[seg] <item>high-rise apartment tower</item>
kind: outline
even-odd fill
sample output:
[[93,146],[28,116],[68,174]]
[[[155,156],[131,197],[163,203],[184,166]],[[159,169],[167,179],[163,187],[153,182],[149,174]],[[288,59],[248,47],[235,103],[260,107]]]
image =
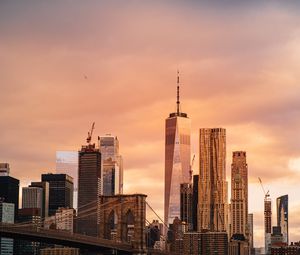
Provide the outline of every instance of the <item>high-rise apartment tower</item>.
[[289,237],[288,230],[288,195],[284,195],[284,196],[279,197],[276,199],[277,217],[277,226],[280,227],[281,227],[281,231],[283,235],[283,241],[288,244],[289,244],[289,240],[288,235]]
[[231,221],[230,226],[231,224],[232,235],[237,234],[243,234],[246,238],[249,234],[248,223],[248,168],[246,160],[246,152],[242,151],[235,151],[232,156],[231,175]]
[[226,157],[226,130],[222,128],[200,128],[199,145],[200,143],[199,152],[199,168],[200,172],[199,177],[199,188],[198,211],[198,230],[201,231],[208,230],[214,232],[226,231],[228,223],[228,189],[226,179],[226,165],[225,161]]

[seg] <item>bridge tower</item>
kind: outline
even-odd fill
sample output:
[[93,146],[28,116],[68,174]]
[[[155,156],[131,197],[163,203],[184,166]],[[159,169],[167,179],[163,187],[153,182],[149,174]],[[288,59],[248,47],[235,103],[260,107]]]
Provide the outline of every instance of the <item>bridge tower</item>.
[[146,254],[147,250],[146,246],[146,242],[144,228],[145,230],[146,212],[146,195],[142,194],[135,194],[131,195],[125,195],[103,196],[99,196],[99,203],[98,207],[99,213],[99,220],[98,218],[99,226],[99,237],[101,238],[114,240],[118,242],[129,243],[131,244],[136,254]]

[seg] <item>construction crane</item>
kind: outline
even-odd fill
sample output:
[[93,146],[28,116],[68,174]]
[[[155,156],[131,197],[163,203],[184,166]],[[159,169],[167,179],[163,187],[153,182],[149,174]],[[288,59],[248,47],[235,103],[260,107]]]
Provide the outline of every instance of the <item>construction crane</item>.
[[193,167],[195,158],[195,154],[194,153],[191,164],[190,165],[190,172],[189,170],[190,178],[190,182],[192,182],[193,172]]
[[265,196],[265,198],[266,200],[269,196],[270,198],[269,190],[266,192],[263,185],[262,181],[260,177],[258,177],[258,179],[260,183]]
[[91,129],[88,133],[88,136],[86,140],[88,145],[92,144],[91,143],[92,135],[94,130],[95,124],[95,122],[93,122]]

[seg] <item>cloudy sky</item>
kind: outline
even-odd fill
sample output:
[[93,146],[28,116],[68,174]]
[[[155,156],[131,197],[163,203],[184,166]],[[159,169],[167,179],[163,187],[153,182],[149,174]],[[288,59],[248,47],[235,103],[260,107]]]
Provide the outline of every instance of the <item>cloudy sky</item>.
[[[224,127],[227,131],[227,176],[229,177],[232,150],[247,150],[250,180],[250,198],[249,211],[254,213],[255,225],[255,246],[263,246],[263,193],[256,177],[261,177],[273,200],[280,195],[289,194],[289,209],[290,241],[300,240],[300,200],[299,196],[300,160],[299,120],[300,108],[300,25],[299,4],[294,1],[159,1],[155,0],[147,1],[130,0],[126,1],[75,0],[51,1],[22,1],[0,0],[0,160],[11,164],[11,175],[20,179],[22,186],[39,179],[41,173],[55,171],[55,154],[57,150],[78,150],[85,141],[91,122],[96,121],[96,136],[110,133],[118,136],[125,169],[125,191],[129,193],[138,192],[148,194],[148,202],[163,216],[164,164],[164,120],[175,109],[176,83],[176,70],[180,68],[182,85],[181,92],[182,110],[188,113],[192,121],[192,151],[198,156],[198,129],[204,127]],[[193,172],[199,172],[197,162]],[[274,207],[273,216],[273,226],[276,214]]]

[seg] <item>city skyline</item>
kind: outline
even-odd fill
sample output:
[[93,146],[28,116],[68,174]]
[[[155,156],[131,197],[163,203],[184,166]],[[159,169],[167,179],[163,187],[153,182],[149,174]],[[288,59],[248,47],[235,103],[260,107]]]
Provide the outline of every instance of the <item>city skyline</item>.
[[[249,213],[254,213],[255,246],[263,246],[263,195],[256,177],[261,177],[271,195],[273,208],[273,226],[275,221],[275,198],[289,194],[289,225],[290,241],[300,240],[299,226],[300,201],[297,195],[300,170],[300,144],[297,136],[300,124],[297,118],[299,111],[299,46],[300,38],[297,27],[300,23],[298,3],[258,2],[245,3],[222,5],[185,3],[137,3],[127,6],[110,3],[78,5],[72,5],[66,1],[59,5],[54,3],[19,3],[2,1],[0,5],[1,57],[0,83],[2,107],[0,113],[4,122],[1,128],[0,141],[0,161],[10,163],[10,175],[21,180],[20,188],[39,180],[41,173],[53,172],[55,168],[55,151],[60,150],[77,150],[83,144],[91,122],[96,121],[96,135],[112,133],[120,137],[124,167],[124,193],[142,192],[148,194],[147,200],[163,215],[164,165],[164,118],[174,107],[175,88],[174,77],[178,67],[181,71],[183,107],[192,119],[192,151],[198,161],[198,128],[223,127],[227,132],[227,181],[230,180],[231,152],[237,150],[246,150],[249,169]],[[194,174],[199,173],[198,162],[195,162]],[[63,15],[67,10],[74,24]],[[87,11],[82,13],[80,7]]]

